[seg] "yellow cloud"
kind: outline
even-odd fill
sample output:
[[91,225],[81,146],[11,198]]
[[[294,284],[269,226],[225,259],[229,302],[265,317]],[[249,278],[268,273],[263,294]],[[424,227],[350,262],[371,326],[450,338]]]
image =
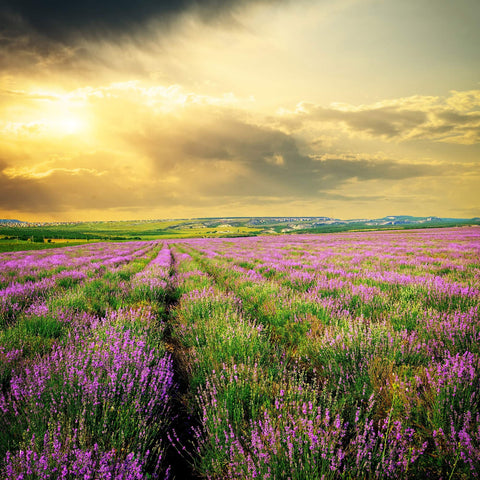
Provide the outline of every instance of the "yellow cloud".
[[105,174],[105,171],[101,172],[94,169],[82,168],[53,168],[43,171],[38,171],[38,169],[34,167],[30,168],[25,167],[23,168],[7,167],[2,172],[7,178],[16,178],[20,177],[26,179],[42,179],[55,174],[61,173],[69,175],[77,175],[86,174],[96,176],[100,176]]
[[472,110],[476,107],[480,107],[480,90],[458,91],[452,89],[451,95],[446,102],[448,106],[457,111],[463,112]]
[[282,110],[279,120],[294,130],[303,129],[305,125],[318,125],[320,131],[341,130],[350,136],[368,139],[379,139],[397,142],[412,140],[428,140],[437,142],[472,145],[480,142],[480,89],[464,92],[452,92],[449,97],[422,96],[418,95],[402,98],[384,100],[370,104],[354,105],[343,103],[334,103],[326,107],[306,102],[300,102],[294,110],[289,112]]

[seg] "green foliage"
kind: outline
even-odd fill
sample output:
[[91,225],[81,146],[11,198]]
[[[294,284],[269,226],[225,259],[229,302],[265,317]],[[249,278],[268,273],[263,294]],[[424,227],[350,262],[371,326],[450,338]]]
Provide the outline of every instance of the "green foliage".
[[26,316],[22,317],[12,326],[4,330],[0,331],[0,361],[3,352],[15,351],[19,352],[12,361],[6,361],[0,362],[0,391],[6,389],[15,365],[19,365],[27,359],[44,355],[50,352],[53,346],[61,340],[64,334],[66,329],[64,324],[56,318],[54,314],[49,313],[42,316]]

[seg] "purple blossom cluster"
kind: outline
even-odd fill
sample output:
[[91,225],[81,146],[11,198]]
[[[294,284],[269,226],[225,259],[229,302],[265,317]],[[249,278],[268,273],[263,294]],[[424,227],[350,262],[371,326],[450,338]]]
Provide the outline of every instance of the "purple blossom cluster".
[[435,448],[437,453],[440,457],[445,459],[450,471],[454,472],[458,462],[468,466],[468,475],[472,478],[478,478],[480,467],[480,414],[478,410],[474,413],[468,411],[464,413],[458,422],[459,426],[455,426],[454,420],[452,419],[449,426],[445,429],[441,427],[433,431],[433,436]]
[[45,278],[35,282],[30,281],[25,283],[13,283],[0,291],[0,316],[3,324],[7,323],[13,319],[23,308],[39,298],[44,297],[55,287],[55,281],[51,278]]
[[7,452],[4,462],[4,473],[9,480],[21,480],[31,478],[41,480],[78,478],[118,480],[144,480],[143,463],[136,458],[133,452],[128,454],[122,461],[117,458],[115,449],[108,452],[102,452],[96,443],[88,450],[77,447],[77,432],[73,431],[67,438],[62,431],[61,425],[59,423],[57,428],[52,431],[47,431],[44,436],[43,443],[39,448],[33,434],[30,444],[24,450],[20,450],[13,455]]
[[116,267],[130,262],[135,259],[143,256],[156,246],[156,242],[127,242],[119,244],[99,243],[47,250],[7,253],[0,254],[0,286],[15,282],[24,283],[25,279],[34,280],[51,276],[64,270],[80,270],[97,265]]
[[159,252],[156,258],[149,263],[145,269],[135,275],[132,282],[132,285],[135,290],[148,298],[160,299],[167,288],[169,279],[172,259],[171,253],[168,245],[165,245]]
[[[126,409],[130,414],[136,416],[135,423],[141,418],[141,423],[136,427],[144,427],[159,413],[163,415],[168,407],[168,397],[173,385],[173,375],[170,357],[156,358],[155,351],[148,349],[144,338],[133,336],[128,331],[118,331],[107,326],[98,328],[93,335],[85,337],[78,334],[66,348],[57,347],[48,355],[12,378],[9,393],[0,395],[0,406],[7,422],[9,418],[23,416],[31,425],[32,418],[46,425],[52,416],[60,415],[72,409],[83,412],[87,418],[93,417],[95,425],[91,428],[97,428],[99,419],[105,422],[104,427],[112,420],[110,412]],[[141,428],[139,434],[145,435]]]

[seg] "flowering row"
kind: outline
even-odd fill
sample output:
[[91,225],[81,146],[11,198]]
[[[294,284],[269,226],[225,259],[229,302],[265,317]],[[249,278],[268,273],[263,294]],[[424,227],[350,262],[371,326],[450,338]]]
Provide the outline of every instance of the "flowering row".
[[121,244],[98,243],[72,247],[67,247],[48,250],[31,251],[0,254],[0,288],[16,283],[33,282],[38,279],[44,278],[66,270],[91,269],[101,267],[110,269],[129,262],[144,255],[158,244],[156,242],[128,242]]
[[415,430],[393,416],[392,408],[384,419],[375,418],[375,396],[365,394],[355,402],[355,408],[346,403],[339,392],[333,393],[326,384],[310,377],[301,363],[288,361],[285,351],[287,340],[273,335],[269,325],[262,326],[248,317],[245,300],[218,288],[211,277],[199,271],[197,263],[186,257],[179,263],[179,288],[183,293],[176,311],[175,335],[182,346],[192,389],[196,391],[192,407],[200,419],[200,426],[195,429],[196,447],[195,467],[199,473],[208,478],[294,478],[298,479],[337,478],[341,475],[351,478],[366,478],[380,476],[396,478],[411,469],[428,444],[420,441]]
[[[480,246],[478,229],[414,236],[411,249],[421,250],[423,241],[430,261],[439,261],[454,250],[460,276],[450,272],[448,282],[432,274],[430,286],[391,281],[377,284],[362,280],[356,263],[351,264],[351,243],[372,252],[390,245],[392,260],[396,253],[390,234],[355,235],[355,242],[345,234],[334,246],[342,268],[334,275],[311,269],[315,252],[321,250],[319,237],[295,237],[290,245],[286,239],[185,240],[181,246],[197,263],[192,269],[202,269],[218,284],[181,299],[182,313],[188,308],[198,316],[207,303],[212,332],[227,316],[262,327],[261,356],[242,354],[243,345],[235,340],[237,334],[234,325],[228,331],[228,342],[208,333],[222,351],[228,351],[228,345],[237,345],[229,363],[219,367],[219,353],[209,353],[211,373],[200,392],[204,430],[215,438],[212,448],[228,453],[230,474],[248,478],[256,475],[267,478],[319,478],[323,475],[350,478],[418,476],[421,472],[433,478],[476,477],[480,466],[480,427],[479,404],[480,379],[478,265]],[[290,423],[280,425],[270,405],[262,405],[263,417],[247,414],[240,426],[226,425],[223,419],[241,416],[250,408],[219,401],[218,392],[226,388],[232,397],[242,397],[243,386],[235,386],[240,374],[230,375],[234,364],[248,372],[248,402],[252,402],[253,383],[269,384],[267,373],[277,370],[270,397],[278,395],[283,375],[291,375],[292,371],[317,385],[310,401],[314,404],[324,398],[334,399],[331,408],[338,415],[336,443],[330,446],[326,470],[310,471],[306,465],[318,464],[318,455],[324,460],[325,451],[317,452],[316,457],[300,464],[301,452],[316,450],[314,446],[293,434],[292,445],[302,445],[287,469],[258,472],[264,458],[272,465],[291,451],[279,449],[283,441],[276,436],[301,429],[303,405],[288,404],[296,413],[280,413],[281,419],[290,418]],[[197,322],[192,320],[189,338],[195,361],[208,342],[199,332]],[[270,246],[274,249],[281,243],[283,266],[264,270],[264,257]],[[410,232],[402,243],[400,234],[394,235],[404,251],[412,240]],[[372,461],[367,467],[363,459],[354,465],[353,458],[361,459],[364,454]],[[323,278],[337,283],[335,288],[317,281]],[[213,405],[220,413],[205,412],[205,405]],[[205,276],[194,273],[200,285],[205,286]],[[215,304],[231,306],[228,314]],[[401,443],[397,450],[391,434]],[[302,288],[301,281],[311,282],[308,288]],[[371,269],[379,263],[370,257]],[[432,295],[446,293],[447,300]],[[310,261],[302,263],[306,251]],[[419,270],[430,268],[419,262]],[[254,445],[262,445],[255,456]],[[422,277],[413,270],[411,278]],[[286,384],[290,388],[295,383],[290,380]],[[230,292],[225,298],[222,288]],[[229,380],[218,380],[220,374]],[[336,460],[330,455],[337,451]]]
[[[23,309],[36,302],[41,302],[51,295],[56,289],[68,289],[88,278],[103,276],[107,272],[115,272],[137,259],[146,258],[157,244],[151,243],[145,245],[134,242],[117,246],[117,250],[111,246],[107,248],[102,244],[90,245],[88,249],[82,247],[70,248],[71,255],[58,254],[54,251],[43,252],[35,258],[35,254],[31,254],[26,257],[22,254],[20,262],[13,258],[1,265],[2,272],[7,272],[10,283],[0,290],[0,328],[15,322],[18,316]],[[29,256],[31,260],[24,266]],[[27,281],[25,271],[29,272]]]
[[[3,460],[0,464],[1,478],[18,479],[24,478],[47,479],[62,478],[123,479],[169,478],[170,470],[165,455],[168,441],[166,436],[172,417],[172,397],[175,393],[172,360],[162,341],[165,325],[158,316],[159,304],[141,300],[135,280],[144,269],[153,273],[166,256],[165,249],[149,263],[150,257],[159,250],[150,243],[126,249],[121,244],[111,268],[103,268],[101,263],[89,261],[95,268],[95,275],[87,275],[78,282],[61,288],[58,283],[40,294],[32,294],[16,317],[16,321],[0,334],[0,356],[6,360],[2,365],[3,387],[0,397],[0,453]],[[30,283],[56,282],[55,275]],[[114,247],[108,246],[109,253],[114,254]],[[103,249],[98,249],[101,260]]]

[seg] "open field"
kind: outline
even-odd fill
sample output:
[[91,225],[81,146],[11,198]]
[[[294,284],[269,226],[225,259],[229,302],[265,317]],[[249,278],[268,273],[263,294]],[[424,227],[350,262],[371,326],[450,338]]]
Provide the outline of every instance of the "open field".
[[[120,241],[192,238],[229,238],[264,235],[309,233],[314,234],[353,231],[392,230],[480,225],[480,219],[444,219],[433,217],[416,217],[401,216],[370,220],[337,220],[324,217],[245,217],[223,218],[204,218],[165,220],[148,220],[64,223],[53,224],[0,223],[0,251],[47,248],[39,246],[43,244],[76,242],[77,244],[95,241]],[[19,248],[20,243],[24,248]]]
[[5,240],[0,238],[0,253],[5,252],[21,251],[32,250],[41,250],[53,248],[58,248],[66,246],[81,245],[89,242],[85,240],[65,239],[53,239],[49,242],[33,242],[26,240]]
[[0,478],[80,478],[145,479],[149,478],[262,479],[467,479],[480,477],[480,227],[465,228],[230,238],[200,238],[89,244],[37,251],[2,253],[0,257]]
[[248,219],[227,224],[222,219],[193,219],[195,220],[136,221],[86,222],[54,225],[50,224],[41,225],[13,226],[0,225],[0,238],[3,237],[5,252],[9,242],[14,243],[20,241],[26,242],[26,249],[36,243],[77,241],[75,242],[98,241],[113,241],[148,240],[180,238],[213,237],[230,237],[255,235],[262,233],[263,229],[248,225]]

